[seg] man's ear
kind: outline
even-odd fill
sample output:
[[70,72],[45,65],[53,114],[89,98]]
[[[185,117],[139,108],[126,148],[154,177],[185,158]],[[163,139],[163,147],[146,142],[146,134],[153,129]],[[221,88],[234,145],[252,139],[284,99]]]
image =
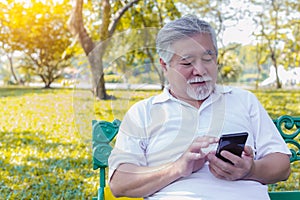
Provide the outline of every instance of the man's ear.
[[167,71],[167,65],[161,57],[160,60],[159,59],[162,69],[164,70],[162,71]]

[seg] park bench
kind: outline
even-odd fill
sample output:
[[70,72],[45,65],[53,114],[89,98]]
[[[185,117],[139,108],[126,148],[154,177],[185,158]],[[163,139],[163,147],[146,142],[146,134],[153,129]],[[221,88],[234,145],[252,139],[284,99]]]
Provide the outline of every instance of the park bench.
[[[93,200],[111,200],[116,199],[112,195],[108,187],[106,187],[106,173],[105,171],[108,165],[108,158],[112,149],[110,143],[118,132],[120,123],[119,119],[112,122],[92,120],[92,131],[93,153],[93,170],[100,170],[100,185],[98,191],[98,196],[93,198]],[[296,161],[300,162],[300,117],[296,117],[284,115],[277,118],[273,120],[277,128],[287,144],[288,144],[292,154],[290,161],[292,163]],[[269,194],[271,200],[300,200],[300,189],[293,191],[270,191]],[[118,198],[121,199],[130,199],[128,198]]]

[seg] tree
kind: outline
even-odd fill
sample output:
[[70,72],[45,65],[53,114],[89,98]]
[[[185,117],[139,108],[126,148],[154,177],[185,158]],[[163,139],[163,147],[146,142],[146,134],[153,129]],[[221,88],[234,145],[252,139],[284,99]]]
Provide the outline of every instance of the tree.
[[[153,25],[157,27],[157,24],[153,23],[149,24],[145,21],[141,20],[141,15],[145,14],[144,10],[148,12],[152,5],[155,7],[159,14],[154,17],[152,12],[148,13],[147,20],[159,17],[163,20],[160,10],[161,6],[156,6],[158,5],[157,1],[141,1],[137,0],[125,1],[116,1],[102,0],[101,3],[99,33],[98,41],[96,43],[92,31],[86,29],[83,17],[83,0],[76,0],[73,9],[73,11],[68,24],[72,33],[79,41],[90,63],[92,75],[93,93],[97,99],[106,99],[110,98],[106,93],[103,69],[104,65],[104,56],[111,40],[116,30],[123,31],[132,28],[136,28]],[[168,6],[168,8],[175,8],[169,5],[174,5],[173,1],[169,0],[160,3]],[[173,16],[170,12],[168,16]],[[146,16],[142,19],[146,20]],[[148,53],[149,57],[152,54]]]
[[[108,97],[105,87],[104,75],[103,70],[103,64],[102,60],[107,46],[106,42],[101,48],[95,48],[96,44],[95,43],[88,33],[84,25],[83,16],[82,14],[83,10],[83,0],[76,0],[73,9],[73,11],[68,23],[72,34],[78,38],[81,45],[85,53],[88,57],[89,62],[91,67],[92,77],[93,91],[96,98],[101,99],[107,99]],[[103,0],[101,8],[102,12],[102,16],[99,36],[100,42],[104,42],[104,41],[112,36],[120,19],[128,9],[138,2],[138,0],[133,0],[126,4],[120,9],[116,12],[112,20],[111,19],[112,15],[111,12],[111,4],[109,0]]]
[[285,6],[284,11],[285,9],[286,16],[289,16],[288,21],[288,23],[283,24],[283,29],[289,30],[287,36],[284,41],[284,45],[283,52],[284,56],[283,59],[283,63],[286,68],[289,67],[300,67],[300,20],[299,16],[300,10],[300,2],[295,0],[285,1]]
[[[260,44],[261,50],[268,53],[268,57],[271,61],[275,69],[276,79],[276,87],[281,89],[282,84],[279,78],[278,69],[280,65],[287,67],[294,66],[299,60],[299,56],[300,46],[298,41],[297,43],[297,36],[299,39],[299,19],[294,17],[294,12],[299,12],[299,2],[292,0],[285,0],[283,1],[273,0],[267,3],[263,3],[258,1],[252,1],[255,5],[260,6],[261,9],[256,13],[254,20],[258,26],[257,31],[253,34],[255,34],[257,38],[257,42]],[[267,60],[264,57],[263,60]]]
[[269,12],[271,21],[267,22],[263,21],[269,19],[264,18],[264,14],[262,13],[259,15],[260,19],[259,23],[261,27],[260,34],[256,36],[260,36],[264,38],[267,44],[267,48],[269,52],[271,60],[275,69],[276,75],[276,80],[277,88],[281,88],[282,87],[281,83],[279,79],[278,70],[278,63],[279,53],[280,53],[278,48],[279,48],[278,44],[280,39],[280,35],[279,30],[280,29],[279,24],[279,15],[280,5],[277,1],[272,1],[271,5]]
[[50,2],[44,4],[41,2],[36,2],[33,6],[28,8],[27,14],[39,12],[40,9],[43,13],[31,15],[32,16],[28,19],[33,21],[33,23],[28,23],[27,27],[31,34],[28,34],[23,45],[24,50],[23,51],[26,55],[28,59],[25,67],[40,77],[44,83],[46,88],[49,88],[52,83],[61,76],[62,70],[70,65],[70,60],[73,52],[67,48],[71,45],[70,35],[66,25],[67,18],[65,13],[69,6],[66,4],[57,4]]
[[48,1],[44,3],[41,1],[33,1],[30,3],[19,3],[12,1],[7,1],[7,13],[4,14],[3,26],[1,30],[1,34],[0,39],[7,53],[11,53],[15,51],[21,52],[24,57],[21,67],[40,77],[45,85],[45,88],[49,88],[52,83],[60,77],[63,69],[69,65],[69,60],[72,55],[72,51],[67,48],[71,45],[70,34],[66,26],[67,17],[66,12],[70,6],[69,6],[67,2],[58,3],[55,1]]
[[[130,42],[135,44],[135,48],[130,48],[132,49],[129,54],[126,55],[127,65],[132,65],[135,63],[140,63],[145,66],[145,62],[151,66],[151,70],[155,71],[159,78],[161,89],[163,89],[165,82],[165,78],[157,57],[155,44],[156,36],[158,32],[163,25],[165,19],[169,19],[173,20],[181,15],[173,1],[169,0],[163,2],[159,2],[155,0],[155,1],[144,2],[140,2],[134,9],[130,9],[125,15],[119,24],[119,27],[126,27],[126,19],[130,18],[130,16],[134,16],[134,22],[130,24],[135,28],[135,32],[129,40],[125,41],[123,44]],[[153,12],[154,9],[157,12]],[[134,41],[132,38],[135,38]]]
[[18,50],[15,40],[16,38],[14,37],[15,23],[10,23],[12,20],[12,16],[17,16],[20,12],[23,7],[23,3],[15,3],[13,7],[14,8],[9,8],[8,3],[9,2],[0,2],[0,6],[1,10],[0,15],[0,28],[1,26],[0,33],[0,44],[3,51],[6,56],[9,63],[9,67],[10,71],[15,83],[18,84],[21,82],[17,75],[16,75],[13,62],[13,56],[14,52]]
[[259,85],[259,84],[258,80],[259,82],[259,76],[261,75],[262,69],[262,64],[265,63],[268,57],[265,54],[267,53],[264,53],[264,49],[266,49],[266,48],[263,43],[257,43],[254,49],[255,56],[256,66],[258,70],[256,82],[255,86],[257,90]]
[[230,44],[226,49],[226,51],[222,51],[221,49],[221,57],[220,55],[218,66],[219,64],[219,71],[222,82],[232,82],[237,81],[238,78],[242,70],[241,69],[241,64],[236,53],[237,52],[232,51],[236,49],[241,45],[239,44]]

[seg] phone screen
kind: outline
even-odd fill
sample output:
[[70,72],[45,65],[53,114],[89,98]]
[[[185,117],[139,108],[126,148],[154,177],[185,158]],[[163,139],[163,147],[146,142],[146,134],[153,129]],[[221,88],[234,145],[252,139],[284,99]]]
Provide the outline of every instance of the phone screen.
[[226,162],[233,164],[230,160],[227,159],[220,155],[221,151],[226,150],[240,157],[244,149],[245,144],[248,136],[248,133],[247,132],[243,132],[241,133],[237,133],[222,135],[220,138],[218,146],[216,153],[216,156]]

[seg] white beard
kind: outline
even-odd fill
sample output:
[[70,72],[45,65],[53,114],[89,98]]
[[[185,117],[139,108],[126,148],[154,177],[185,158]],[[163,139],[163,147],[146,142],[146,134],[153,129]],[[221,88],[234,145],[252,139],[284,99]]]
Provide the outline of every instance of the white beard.
[[187,88],[187,95],[192,98],[196,100],[203,100],[207,98],[211,93],[213,91],[213,87],[212,84],[206,84],[206,85],[202,87],[198,87],[194,89],[193,87],[189,86]]

